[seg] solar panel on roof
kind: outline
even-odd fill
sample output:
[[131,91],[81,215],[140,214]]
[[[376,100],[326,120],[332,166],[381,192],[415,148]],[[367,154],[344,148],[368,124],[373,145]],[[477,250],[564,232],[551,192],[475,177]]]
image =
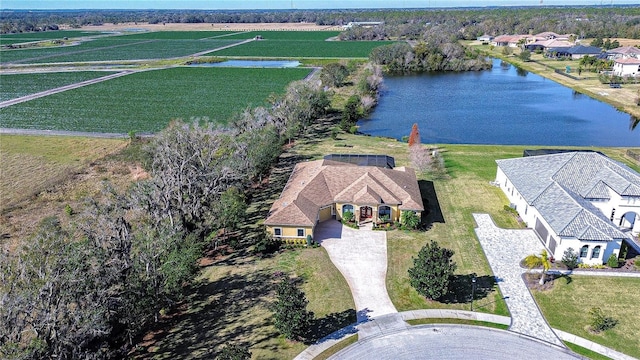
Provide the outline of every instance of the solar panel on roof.
[[348,163],[360,166],[374,166],[392,169],[395,167],[395,162],[394,158],[386,155],[353,154],[332,154],[324,156],[324,160],[328,160],[341,162]]

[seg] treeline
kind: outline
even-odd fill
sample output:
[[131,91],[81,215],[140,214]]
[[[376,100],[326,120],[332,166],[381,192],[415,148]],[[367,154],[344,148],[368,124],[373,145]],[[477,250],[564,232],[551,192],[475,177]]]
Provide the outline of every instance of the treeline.
[[169,23],[290,23],[308,22],[323,25],[344,25],[353,21],[382,21],[394,28],[381,27],[367,33],[367,36],[382,38],[397,36],[410,38],[421,33],[424,26],[440,26],[452,31],[447,32],[459,39],[473,39],[484,34],[492,35],[537,33],[545,31],[575,34],[582,38],[598,37],[603,38],[621,37],[628,38],[640,38],[640,6],[623,6],[557,7],[519,7],[392,10],[271,10],[254,11],[176,10],[119,10],[65,11],[3,11],[0,15],[0,31],[3,33],[44,30],[49,26],[65,24],[75,26],[130,22]]
[[245,190],[267,172],[282,150],[282,145],[304,132],[305,128],[327,113],[330,101],[320,83],[300,81],[291,84],[283,96],[271,97],[270,106],[249,109],[238,115],[224,128],[205,123],[176,121],[145,145],[142,158],[150,177],[135,184],[124,193],[105,186],[105,193],[97,199],[88,199],[85,205],[75,210],[68,206],[61,216],[44,219],[34,235],[13,249],[0,249],[0,359],[78,358],[97,359],[126,357],[136,338],[162,313],[182,298],[186,286],[193,278],[198,259],[206,248],[216,246],[220,233],[229,233],[244,223],[246,206]]

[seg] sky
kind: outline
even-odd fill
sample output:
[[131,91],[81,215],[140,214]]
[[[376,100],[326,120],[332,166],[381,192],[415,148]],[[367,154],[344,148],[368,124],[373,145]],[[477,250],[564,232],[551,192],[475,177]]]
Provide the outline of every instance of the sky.
[[476,1],[464,0],[326,0],[322,1],[316,0],[0,0],[0,9],[30,9],[34,10],[71,9],[192,9],[215,10],[250,9],[331,9],[354,8],[398,8],[459,7],[503,6],[536,6],[541,4],[546,5],[581,5],[640,4],[640,0],[480,0]]

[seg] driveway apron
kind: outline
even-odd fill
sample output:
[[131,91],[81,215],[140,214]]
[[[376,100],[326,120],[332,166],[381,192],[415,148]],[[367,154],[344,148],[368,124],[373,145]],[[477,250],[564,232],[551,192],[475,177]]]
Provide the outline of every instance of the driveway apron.
[[511,314],[512,322],[509,330],[555,344],[560,346],[564,346],[545,320],[522,278],[523,270],[519,265],[520,261],[529,254],[539,254],[544,247],[532,229],[519,229],[511,230],[498,228],[488,214],[473,214],[477,227],[475,231],[492,269]]
[[351,290],[356,307],[357,315],[357,321],[361,322],[374,317],[398,312],[388,296],[385,282],[387,267],[387,248],[386,233],[382,231],[374,231],[362,229],[354,229],[344,226],[339,221],[326,221],[318,225],[316,229],[316,239],[326,250],[331,260],[345,278]]

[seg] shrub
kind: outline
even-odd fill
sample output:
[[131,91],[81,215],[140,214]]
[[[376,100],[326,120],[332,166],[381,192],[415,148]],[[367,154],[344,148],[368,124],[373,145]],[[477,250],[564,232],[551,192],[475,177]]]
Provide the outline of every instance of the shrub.
[[353,212],[347,211],[349,212],[345,212],[342,217],[344,223],[345,222],[350,222],[354,219],[354,215]]
[[593,307],[589,313],[591,317],[591,322],[590,327],[593,332],[599,332],[607,330],[613,328],[619,321],[611,317],[605,316],[601,308],[597,307]]
[[337,140],[338,139],[338,135],[340,131],[340,129],[335,127],[331,129],[331,137],[333,140]]
[[250,359],[252,355],[247,346],[243,346],[234,344],[227,344],[222,350],[216,359],[219,360],[246,360]]
[[255,245],[254,250],[255,253],[264,255],[273,253],[279,250],[281,245],[281,240],[274,238],[268,234],[264,233],[258,240]]
[[404,211],[402,212],[401,221],[401,225],[406,228],[411,229],[415,229],[419,226],[420,222],[420,218],[412,211]]
[[612,268],[618,268],[620,265],[620,263],[617,256],[615,254],[611,254],[607,261],[607,265]]
[[358,126],[354,125],[349,127],[349,133],[354,134],[357,132],[358,128]]
[[564,255],[563,253],[562,261],[569,269],[573,269],[577,267],[579,263],[579,258],[578,254],[573,248],[569,247],[569,248],[565,250]]
[[313,246],[313,240],[311,235],[307,235],[306,238],[306,245],[310,247]]
[[74,213],[73,209],[72,208],[69,204],[66,204],[64,210],[64,211],[68,216],[72,216]]

